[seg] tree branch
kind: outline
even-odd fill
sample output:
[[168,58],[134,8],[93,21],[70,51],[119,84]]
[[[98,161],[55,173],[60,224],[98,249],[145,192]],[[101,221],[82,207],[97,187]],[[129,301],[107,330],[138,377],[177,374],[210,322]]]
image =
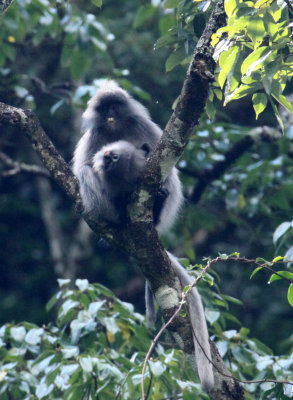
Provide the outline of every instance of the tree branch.
[[74,203],[81,208],[81,198],[80,198],[78,182],[67,164],[60,155],[53,144],[47,136],[40,124],[39,120],[31,110],[24,110],[10,106],[0,102],[0,124],[6,124],[21,130],[30,141],[34,149],[37,153],[45,166],[50,172],[55,181],[59,184]]
[[10,169],[5,171],[0,175],[5,176],[10,176],[23,172],[40,176],[46,177],[50,177],[50,174],[47,169],[40,167],[37,165],[31,165],[16,161],[15,161],[8,156],[4,153],[0,151],[0,159],[6,166],[10,167]]
[[[176,164],[184,150],[193,132],[194,125],[198,125],[200,117],[205,108],[209,89],[214,77],[215,63],[213,56],[214,49],[211,45],[211,36],[221,27],[225,25],[226,21],[226,16],[224,10],[224,0],[219,0],[215,5],[208,22],[197,44],[190,64],[185,79],[178,103],[165,128],[164,133],[157,147],[147,163],[142,179],[142,183],[134,193],[132,202],[129,208],[132,221],[144,219],[145,220],[149,219],[150,212],[146,212],[151,209],[154,196],[160,186],[169,174],[173,166]],[[138,202],[140,205],[139,210],[134,209]]]

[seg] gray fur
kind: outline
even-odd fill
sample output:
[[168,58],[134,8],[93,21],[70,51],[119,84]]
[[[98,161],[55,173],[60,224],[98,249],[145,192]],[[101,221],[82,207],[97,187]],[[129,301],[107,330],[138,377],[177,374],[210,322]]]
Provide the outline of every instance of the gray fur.
[[154,326],[156,319],[156,311],[155,307],[154,298],[153,294],[149,286],[147,281],[146,280],[145,287],[145,299],[146,313],[146,317],[147,321],[150,326]]
[[[120,88],[112,81],[107,81],[97,92],[89,102],[82,119],[82,128],[84,134],[78,143],[76,147],[73,159],[73,171],[79,180],[84,209],[86,213],[93,211],[99,207],[100,196],[96,194],[100,188],[92,168],[92,163],[93,157],[101,148],[107,144],[122,140],[127,141],[140,150],[143,144],[147,144],[152,152],[155,148],[162,134],[162,130],[151,120],[148,112],[145,107],[134,99],[124,90]],[[178,213],[183,200],[182,191],[177,169],[174,167],[164,183],[162,188],[169,192],[160,215],[159,221],[156,227],[159,233],[167,230],[174,222]],[[119,104],[117,117],[111,118],[111,122],[105,118],[105,108],[110,102]]]

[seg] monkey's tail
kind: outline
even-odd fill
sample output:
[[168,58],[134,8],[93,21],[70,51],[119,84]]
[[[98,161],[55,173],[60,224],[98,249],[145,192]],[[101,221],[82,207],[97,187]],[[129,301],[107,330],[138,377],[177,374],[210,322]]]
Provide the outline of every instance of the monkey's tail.
[[[211,354],[208,331],[203,307],[200,296],[196,288],[194,287],[187,297],[187,304],[189,311],[190,319],[192,328],[196,362],[199,377],[201,383],[206,390],[212,389],[214,385],[214,381],[213,368],[211,362]],[[173,267],[178,277],[183,288],[192,283],[192,279],[174,256],[168,252],[167,252]]]
[[155,308],[154,297],[149,286],[147,280],[145,283],[145,296],[146,314],[146,318],[149,326],[154,326],[156,319],[156,310]]

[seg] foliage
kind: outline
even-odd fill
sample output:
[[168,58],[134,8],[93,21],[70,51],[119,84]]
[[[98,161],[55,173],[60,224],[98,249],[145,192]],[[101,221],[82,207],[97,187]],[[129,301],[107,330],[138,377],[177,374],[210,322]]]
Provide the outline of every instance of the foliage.
[[[57,324],[40,327],[32,323],[6,324],[0,328],[0,400],[57,399],[73,400],[78,399],[139,399],[142,364],[150,342],[150,333],[145,324],[143,316],[135,312],[131,304],[119,301],[108,289],[99,284],[91,284],[86,280],[76,279],[78,290],[69,288],[69,280],[59,279],[60,291],[48,302],[48,309],[58,304]],[[214,309],[206,314],[213,325],[218,347],[222,357],[228,360],[236,376],[244,380],[250,377],[256,379],[270,378],[275,379],[286,379],[293,364],[293,357],[274,357],[272,351],[257,340],[248,338],[248,329],[222,331],[226,319],[232,317],[227,310],[228,301],[237,301],[226,296],[208,294]],[[170,397],[189,399],[204,399],[208,397],[202,392],[201,386],[193,381],[194,374],[190,366],[184,360],[184,356],[180,350],[166,350],[160,343],[148,363],[145,384],[150,398],[155,399]],[[260,384],[247,385],[247,398],[273,398],[278,393],[279,398],[288,398],[281,394],[282,388],[268,382]],[[286,384],[283,391],[289,393]]]
[[[293,203],[292,128],[284,127],[285,134],[266,137],[254,133],[252,126],[275,125],[274,112],[283,127],[277,105],[282,104],[292,111],[292,106],[283,95],[292,92],[290,81],[292,74],[292,14],[285,0],[226,0],[227,25],[214,35],[216,74],[207,109],[179,164],[187,200],[177,227],[163,239],[166,244],[197,263],[203,256],[238,251],[252,258],[262,257],[264,264],[279,268],[279,264],[273,261],[276,254],[285,254],[292,261],[292,209]],[[136,3],[131,0],[120,2],[83,1],[15,0],[0,18],[0,100],[13,105],[34,108],[46,131],[65,157],[70,161],[79,130],[76,116],[104,77],[114,78],[148,107],[155,121],[163,126],[182,85],[186,67],[212,9],[217,1],[168,0]],[[72,290],[61,280],[61,290],[50,304],[57,302],[59,310],[56,324],[38,325],[31,322],[19,322],[23,317],[38,324],[51,318],[43,310],[43,305],[55,290],[55,273],[43,224],[35,180],[25,175],[1,178],[0,229],[1,251],[1,324],[10,319],[17,322],[4,324],[0,332],[0,399],[68,399],[99,398],[139,399],[141,366],[152,337],[141,318],[129,304],[122,303],[101,285],[77,281],[79,291]],[[200,287],[213,337],[233,374],[241,379],[290,379],[289,370],[292,366],[292,309],[286,301],[285,292],[292,306],[292,285],[261,267],[251,280],[252,266],[221,263],[209,277],[216,290]],[[151,385],[151,398],[173,397],[186,399],[205,398],[200,386],[192,380],[194,375],[180,351],[165,349],[160,343],[149,365],[151,370],[146,377],[146,392]],[[92,253],[81,260],[76,276],[102,282],[121,291],[137,273],[122,256],[95,242]],[[76,220],[62,193],[56,187],[52,197],[67,254],[76,237]],[[17,133],[5,130],[0,144],[13,159],[36,163],[27,143]],[[268,383],[245,385],[248,399],[281,399],[289,397],[290,387]],[[209,173],[227,160],[227,153],[248,136],[252,144],[217,176],[196,199],[193,195]],[[142,309],[143,292],[134,290],[129,299]],[[292,264],[280,268],[280,275],[292,280]],[[284,355],[275,357],[269,347]],[[252,340],[243,326],[250,326]],[[219,295],[219,287],[230,296]],[[238,307],[236,297],[242,300],[243,306]]]
[[[59,307],[56,327],[51,325],[40,327],[24,322],[15,326],[9,323],[1,328],[1,373],[0,400],[8,399],[12,396],[15,400],[35,398],[40,399],[96,399],[131,399],[140,398],[140,386],[142,362],[150,343],[150,337],[142,315],[135,313],[132,305],[118,300],[108,289],[98,284],[90,285],[87,280],[76,280],[79,290],[70,290],[66,280],[60,280],[61,289],[49,303],[49,309],[58,301]],[[149,370],[146,376],[146,387],[150,387],[151,398],[162,398],[166,392],[171,396],[184,389],[188,393],[198,393],[205,398],[198,384],[188,381],[183,383],[183,377],[192,374],[190,367],[186,367],[186,373],[182,373],[183,354],[179,351],[165,349],[159,345],[155,356],[149,362]]]
[[[215,48],[214,58],[218,66],[216,77],[216,85],[210,95],[210,101],[207,108],[210,118],[214,117],[216,110],[214,103],[215,99],[224,97],[224,105],[232,101],[251,94],[256,117],[263,112],[269,102],[283,130],[283,125],[276,102],[293,112],[293,107],[283,93],[293,74],[293,53],[291,33],[291,21],[286,1],[262,0],[264,1],[225,0],[225,8],[227,19],[227,25],[219,30],[214,34],[212,43]],[[186,65],[189,61],[197,40],[204,28],[205,14],[215,2],[211,1],[203,1],[188,2],[171,0],[164,3],[165,8],[176,8],[176,24],[164,35],[158,41],[157,46],[172,46],[173,50],[166,62],[166,70],[170,71],[177,65]],[[219,89],[223,90],[223,94]]]
[[225,10],[228,18],[226,27],[222,28],[214,35],[215,57],[221,69],[217,78],[219,86],[223,89],[225,85],[225,102],[238,99],[249,94],[253,94],[252,99],[256,117],[265,109],[269,101],[279,122],[283,127],[281,118],[274,100],[281,104],[292,112],[293,107],[283,94],[286,84],[291,78],[293,74],[292,60],[293,62],[292,42],[290,35],[290,18],[286,1],[278,2],[272,0],[266,1],[225,0]]

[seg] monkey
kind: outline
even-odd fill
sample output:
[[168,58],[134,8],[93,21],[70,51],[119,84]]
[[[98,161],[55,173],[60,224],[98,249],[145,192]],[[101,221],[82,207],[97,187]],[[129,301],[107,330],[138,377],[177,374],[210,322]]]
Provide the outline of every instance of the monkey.
[[136,182],[144,167],[149,151],[148,145],[144,144],[141,149],[137,149],[131,143],[121,140],[104,146],[93,156],[93,165],[94,177],[96,180],[96,197],[97,201],[95,208],[97,216],[101,216],[107,220],[116,223],[124,223],[126,220],[126,207],[129,197],[133,190]]
[[[124,90],[117,86],[115,82],[111,81],[106,81],[88,103],[87,108],[83,114],[82,119],[82,130],[84,133],[77,145],[74,153],[73,162],[73,171],[80,183],[81,192],[85,214],[94,210],[97,204],[97,184],[92,165],[93,156],[105,145],[120,140],[124,140],[130,143],[138,149],[141,149],[143,145],[148,146],[150,154],[154,150],[162,134],[162,130],[152,121],[146,108],[140,103],[134,99]],[[154,208],[157,209],[156,216],[158,220],[156,224],[157,232],[162,233],[169,229],[174,222],[180,209],[183,199],[182,191],[177,169],[174,167],[162,186],[161,190],[155,200]]]
[[[129,195],[133,189],[134,185],[144,166],[147,156],[153,152],[162,134],[162,130],[152,121],[146,108],[132,97],[124,90],[120,88],[112,81],[107,81],[97,92],[89,102],[82,118],[82,129],[84,133],[76,147],[73,159],[73,171],[79,180],[82,199],[85,213],[94,212],[113,222],[123,223],[126,215],[126,206]],[[153,211],[154,223],[159,234],[167,230],[174,222],[181,206],[183,199],[182,191],[177,169],[174,166],[171,172],[163,184],[160,193],[155,199]],[[208,356],[210,355],[209,339],[201,299],[195,287],[187,302],[190,311],[192,327],[199,337],[199,341]],[[200,379],[205,388],[211,388],[213,384],[213,377],[212,368],[194,338],[196,356]],[[183,287],[191,283],[191,279],[184,269],[173,256],[169,254],[172,265]],[[155,308],[153,295],[147,283],[146,286],[146,313],[150,323],[155,321]],[[118,164],[124,166],[118,169]]]

